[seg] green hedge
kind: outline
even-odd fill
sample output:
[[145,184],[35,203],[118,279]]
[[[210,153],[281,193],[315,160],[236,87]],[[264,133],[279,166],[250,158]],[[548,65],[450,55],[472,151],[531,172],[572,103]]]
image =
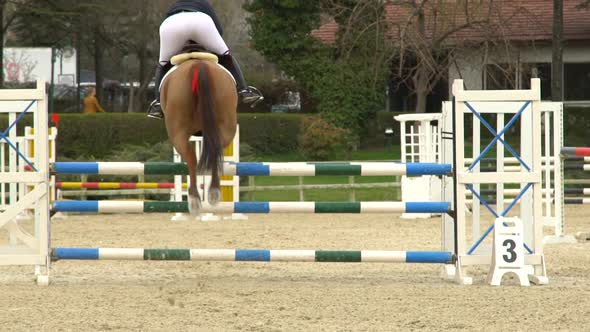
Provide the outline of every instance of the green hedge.
[[[124,145],[150,145],[168,140],[164,122],[148,118],[143,114],[108,113],[106,114],[61,114],[60,119],[57,146],[58,158],[76,159],[85,157],[104,158],[113,153]],[[280,153],[296,151],[298,147],[297,137],[300,130],[303,115],[293,114],[268,114],[240,114],[238,119],[240,126],[241,142],[250,145],[256,152],[265,153]],[[19,122],[17,135],[22,135],[22,127],[32,125],[32,116],[28,115]],[[0,126],[5,129],[8,123],[7,116],[0,116]]]
[[590,146],[590,108],[586,107],[565,107],[564,112],[564,119],[563,123],[564,127],[564,145],[569,146]]
[[[106,156],[114,152],[119,147],[126,144],[141,145],[146,143],[153,144],[166,140],[167,137],[163,122],[147,118],[142,114],[109,113],[111,114],[61,114],[57,142],[57,150],[58,158],[66,158],[73,159],[92,156],[98,158]],[[18,124],[18,135],[22,135],[24,126],[32,126],[32,116],[27,114]],[[0,119],[0,128],[5,128],[8,124],[8,117],[4,114]]]
[[[109,113],[96,115],[78,114],[61,114],[57,146],[58,150],[58,158],[74,159],[88,157],[100,159],[107,157],[125,145],[149,145],[168,140],[163,121],[149,119],[143,114]],[[239,115],[241,143],[249,145],[256,153],[267,154],[296,152],[298,148],[298,136],[303,129],[302,120],[306,115],[300,114],[247,113]],[[370,120],[361,141],[361,148],[381,148],[399,140],[399,124],[392,119],[397,113],[378,112],[375,119]],[[565,144],[572,146],[590,146],[588,132],[590,125],[590,108],[566,107],[564,115]],[[32,117],[28,115],[19,122],[19,135],[22,135],[22,127],[32,124]],[[394,129],[395,138],[386,137],[383,132],[389,127]],[[3,114],[0,118],[0,128],[7,128],[7,116]]]
[[299,133],[302,129],[302,118],[306,115],[292,114],[271,114],[266,113],[262,114],[240,114],[238,121],[240,125],[240,143],[245,143],[251,146],[255,151],[266,154],[293,152],[298,149],[298,137]]
[[[103,158],[114,152],[117,146],[122,146],[126,144],[135,145],[154,144],[168,139],[163,121],[146,118],[144,114],[106,114],[89,115],[70,114],[61,116],[59,128],[58,157],[75,158],[85,156],[91,156],[97,158]],[[288,114],[239,114],[241,142],[249,145],[258,152],[265,153],[279,153],[292,151],[297,149],[297,135],[300,129],[301,116]]]
[[58,157],[74,158],[85,157],[91,157],[100,158],[105,157],[127,144],[133,145],[154,144],[167,139],[164,122],[148,118],[141,114],[122,114],[113,113],[111,114],[64,114],[60,116],[59,132],[57,141]]
[[[58,159],[94,158],[99,159],[107,157],[121,148],[125,145],[151,145],[168,140],[164,122],[148,118],[143,114],[108,113],[106,114],[61,114],[60,119],[57,146]],[[296,151],[298,147],[297,138],[301,127],[302,115],[294,114],[240,114],[239,119],[241,135],[241,142],[249,145],[257,152],[268,154],[289,152]],[[32,116],[27,115],[18,124],[18,135],[22,135],[23,127],[32,125]],[[0,116],[0,128],[6,128],[8,124],[7,116]]]
[[[82,159],[87,158],[104,159],[126,145],[151,145],[168,140],[164,122],[148,118],[143,114],[109,113],[105,114],[60,114],[60,120],[57,147],[58,159]],[[251,113],[239,114],[241,143],[249,145],[255,153],[266,154],[276,154],[297,152],[299,148],[298,140],[299,134],[302,130],[303,118],[310,115],[298,114]],[[391,138],[387,138],[384,134],[385,128],[392,127],[397,135],[399,125],[393,119],[394,113],[378,112],[376,118],[369,121],[367,130],[362,138],[361,148],[381,148],[391,143]],[[32,116],[26,116],[19,125],[19,129],[32,123]],[[0,125],[5,128],[7,124],[7,116],[0,116]],[[395,137],[395,142],[399,142],[399,137]],[[18,135],[23,135],[21,129]]]

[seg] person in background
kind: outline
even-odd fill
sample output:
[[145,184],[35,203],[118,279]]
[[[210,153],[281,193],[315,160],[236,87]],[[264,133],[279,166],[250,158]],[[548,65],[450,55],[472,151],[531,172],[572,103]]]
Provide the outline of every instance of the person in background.
[[83,114],[104,113],[105,113],[105,111],[101,106],[98,101],[96,97],[96,89],[93,87],[89,89],[89,90],[86,97],[84,98],[83,103],[84,105]]
[[166,18],[160,26],[160,46],[159,63],[156,70],[155,81],[155,92],[156,98],[150,105],[147,113],[148,117],[163,119],[163,114],[160,103],[159,89],[162,79],[171,66],[170,59],[181,52],[185,44],[190,40],[194,41],[205,48],[209,52],[218,55],[219,63],[229,71],[236,80],[237,91],[243,104],[254,104],[265,99],[256,88],[247,85],[237,60],[232,55],[222,36],[223,30],[216,14],[210,3],[206,0],[177,0],[169,9],[166,14]]

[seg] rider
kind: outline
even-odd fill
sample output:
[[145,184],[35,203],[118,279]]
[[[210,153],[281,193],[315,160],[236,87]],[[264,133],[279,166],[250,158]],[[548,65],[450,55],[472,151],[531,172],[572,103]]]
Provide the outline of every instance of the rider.
[[163,77],[171,67],[170,58],[181,52],[186,42],[192,40],[203,46],[206,50],[218,55],[220,64],[230,71],[236,81],[237,89],[242,102],[248,104],[260,101],[264,98],[255,88],[247,86],[238,63],[231,53],[222,37],[223,31],[218,18],[209,2],[205,0],[178,0],[169,9],[160,27],[160,46],[159,63],[156,70],[155,81],[155,92],[156,98],[150,105],[147,116],[159,119],[163,118],[160,100],[159,88]]

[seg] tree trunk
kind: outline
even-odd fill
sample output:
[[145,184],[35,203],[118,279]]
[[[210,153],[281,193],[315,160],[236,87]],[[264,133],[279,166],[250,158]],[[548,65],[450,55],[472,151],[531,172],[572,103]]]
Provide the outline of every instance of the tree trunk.
[[414,80],[416,89],[416,107],[415,109],[416,113],[426,113],[427,109],[427,97],[429,92],[428,87],[428,77],[426,74],[427,69],[420,65],[419,66]]
[[148,58],[148,53],[146,49],[142,49],[137,55],[139,63],[139,87],[136,89],[134,88],[130,90],[130,104],[128,110],[130,112],[144,112],[147,108],[148,101],[147,98],[147,94],[151,80],[152,76],[147,76],[152,74],[152,68],[145,65],[151,61]]
[[2,37],[0,41],[0,64],[1,68],[0,73],[0,89],[4,87],[4,38],[5,34],[4,23],[4,12],[6,1],[7,0],[0,0],[0,27],[2,30]]
[[129,84],[129,95],[128,100],[129,98],[128,105],[128,113],[133,113],[134,111],[135,92],[135,89],[133,85],[133,82],[130,81]]
[[139,79],[140,85],[137,92],[137,96],[138,98],[136,104],[137,112],[143,112],[147,105],[146,98],[147,91],[148,85],[143,83],[147,80],[149,85],[150,79],[146,77],[146,71],[147,51],[144,47],[139,55]]
[[[129,108],[131,112],[145,112],[148,104],[151,100],[148,100],[148,95],[149,83],[151,82],[154,72],[154,66],[148,65],[154,62],[147,47],[150,43],[150,35],[145,33],[139,35],[139,43],[136,52],[139,70],[138,75],[139,88],[134,89],[133,98],[133,104]],[[140,12],[141,12],[140,19],[143,26],[149,25],[148,14],[149,12],[147,6],[142,6]]]
[[77,111],[78,113],[82,112],[81,87],[80,89],[81,71],[81,37],[79,32],[75,32],[75,37],[76,61],[76,99]]
[[[426,106],[427,96],[429,92],[428,89],[428,80],[427,69],[420,63],[420,59],[418,59],[417,72],[415,78],[416,106],[416,113],[426,113]],[[418,31],[420,36],[424,41],[426,38],[426,26],[424,13],[422,8],[418,15]]]
[[103,53],[104,48],[103,46],[99,23],[95,26],[94,35],[94,53],[95,74],[96,92],[96,96],[100,103],[104,103],[103,98],[104,93],[103,84],[104,80],[103,73],[104,58]]
[[553,31],[552,74],[551,81],[552,101],[563,101],[564,99],[563,93],[564,89],[563,74],[563,0],[553,0]]
[[426,91],[417,91],[416,96],[417,101],[416,104],[416,113],[426,113],[427,93]]

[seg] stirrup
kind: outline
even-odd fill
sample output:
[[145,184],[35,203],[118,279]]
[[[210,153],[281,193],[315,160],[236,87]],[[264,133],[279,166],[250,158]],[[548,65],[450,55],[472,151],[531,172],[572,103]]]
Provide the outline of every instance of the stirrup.
[[164,118],[164,117],[163,113],[159,112],[151,112],[146,115],[147,117],[160,120]]
[[154,100],[150,105],[147,113],[147,117],[157,119],[163,119],[164,115],[161,108],[160,102],[156,100]]
[[[240,97],[242,98],[242,102],[246,104],[251,104],[250,107],[253,108],[257,105],[264,100],[264,97],[258,89],[252,86],[248,86],[247,88],[241,91],[240,92]],[[245,93],[251,94],[251,96],[245,97],[242,95]]]

